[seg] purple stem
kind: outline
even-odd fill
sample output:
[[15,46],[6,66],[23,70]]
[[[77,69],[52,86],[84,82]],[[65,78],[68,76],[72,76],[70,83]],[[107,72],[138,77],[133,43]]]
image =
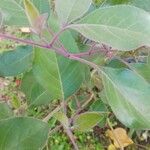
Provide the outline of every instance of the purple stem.
[[72,54],[77,57],[84,57],[93,55],[101,51],[99,50],[89,50],[89,51],[75,54]]
[[100,70],[100,68],[94,63],[89,61],[76,56],[73,55],[75,54],[71,54],[69,57],[69,59],[74,60],[76,60],[80,62],[88,65],[95,69]]
[[71,55],[77,57],[83,57],[90,56],[101,51],[106,51],[106,49],[104,48],[99,49],[91,51],[93,50],[90,49],[89,51],[75,54],[67,52],[67,51],[64,46],[60,43],[60,40],[59,43],[61,46],[61,48],[57,48],[53,46],[53,45],[58,38],[58,35],[59,35],[66,29],[62,29],[64,30],[60,32],[57,35],[57,36],[54,37],[50,45],[48,44],[40,44],[30,40],[24,39],[20,39],[16,37],[10,35],[2,34],[0,32],[0,37],[18,42],[24,43],[29,45],[36,46],[47,49],[51,50],[55,50],[55,52],[64,56],[65,57],[69,58],[70,56]]
[[[55,38],[53,38],[52,42],[49,44],[53,46],[55,42],[54,40],[58,41],[58,45],[59,43],[60,45],[61,46],[63,51],[67,52],[67,51],[64,46],[58,38],[57,36],[57,39],[55,34]],[[53,37],[54,35],[53,31],[49,28],[47,28],[48,31]],[[58,33],[61,34],[65,29],[61,32]],[[57,35],[58,35],[58,34],[57,33]]]
[[0,37],[6,39],[12,40],[18,42],[24,43],[29,45],[36,46],[43,48],[50,49],[51,48],[50,45],[43,45],[30,40],[25,39],[27,40],[24,39],[20,39],[16,37],[10,35],[2,34],[0,32]]
[[[58,53],[72,60],[75,60],[88,65],[98,70],[99,70],[99,67],[95,64],[84,59],[80,58],[80,57],[88,54],[89,55],[93,53],[95,53],[95,51],[91,51],[91,50],[88,52],[76,54],[74,54],[67,52],[67,51],[63,45],[61,45],[61,48],[56,48],[53,46],[56,41],[57,41],[59,36],[66,28],[64,28],[64,29],[60,31],[60,32],[55,35],[51,43],[47,45],[43,45],[38,43],[33,42],[35,41],[21,39],[17,38],[16,37],[4,34],[1,34],[0,32],[0,37],[7,39],[12,40],[23,43],[34,46],[39,46],[37,47],[45,48],[51,50],[53,50]],[[66,128],[66,132],[69,137],[71,141],[74,146],[75,150],[79,150],[79,149],[75,141],[74,137],[70,128]]]
[[[16,37],[4,34],[1,34],[0,32],[0,37],[5,39],[14,40],[14,41],[24,43],[29,45],[36,46],[47,49],[52,50],[53,50],[57,53],[64,56],[64,57],[68,58],[72,60],[76,60],[80,62],[88,65],[96,69],[99,69],[97,65],[84,59],[80,58],[82,56],[86,56],[88,54],[89,56],[89,52],[82,53],[76,54],[71,53],[67,52],[67,51],[64,47],[60,48],[56,48],[52,45],[44,45],[37,43],[34,42],[34,41],[22,39],[16,38]],[[91,52],[94,53],[98,51],[96,51]],[[57,39],[56,37],[55,39]]]
[[67,28],[63,28],[63,29],[59,31],[59,32],[55,34],[52,40],[49,45],[51,46],[54,45],[54,44],[58,39],[61,33],[65,31]]
[[0,32],[0,37],[4,39],[7,39],[12,40],[18,42],[19,42],[33,46],[37,46],[38,47],[47,49],[51,50],[55,50],[55,52],[64,56],[64,57],[68,57],[68,53],[66,52],[64,52],[64,50],[53,47],[48,44],[46,45],[45,43],[45,45],[37,43],[33,41],[25,39],[20,39],[16,37],[10,35],[2,34]]

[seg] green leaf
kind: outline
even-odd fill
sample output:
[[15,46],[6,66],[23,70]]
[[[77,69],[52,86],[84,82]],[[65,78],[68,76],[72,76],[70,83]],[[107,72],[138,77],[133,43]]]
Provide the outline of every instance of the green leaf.
[[32,0],[32,4],[33,3],[40,13],[41,14],[47,13],[50,14],[50,8],[51,10],[50,5],[50,4],[49,0],[43,0],[45,1],[41,0]]
[[103,6],[114,5],[123,4],[127,4],[135,6],[143,9],[147,11],[150,11],[150,1],[148,0],[102,0],[101,3],[101,8]]
[[[44,88],[49,91],[53,99],[66,99],[79,89],[84,79],[84,78],[83,65],[75,61],[72,61],[68,59],[56,54],[54,51],[37,48],[36,47],[35,54],[35,59],[34,61],[33,72],[36,79]],[[78,47],[74,39],[69,31],[64,31],[66,32],[63,32],[59,38],[59,39],[67,50],[71,52],[76,53],[78,52]],[[52,15],[51,13],[50,21],[51,29],[56,32],[58,32],[59,28],[58,24],[57,17]],[[51,40],[50,37],[48,37],[48,40]]]
[[20,98],[18,98],[15,94],[11,100],[11,104],[14,109],[19,109],[21,107],[21,103]]
[[70,25],[69,27],[79,32],[85,36],[86,37],[92,40],[97,42],[101,42],[113,47],[113,48],[126,51],[127,50],[132,50],[144,45],[150,46],[150,27],[149,29],[150,23],[150,14],[141,9],[137,8],[133,6],[123,5],[117,5],[119,6],[114,6],[101,8],[96,10],[85,17],[80,21],[79,20],[78,24]]
[[47,124],[43,122],[36,119],[23,117],[14,118],[3,120],[0,121],[0,149],[7,150],[12,150],[16,149],[21,150],[35,150],[42,149],[45,144],[48,137],[48,131],[49,129]]
[[5,119],[13,116],[13,112],[12,111],[8,105],[9,104],[4,103],[0,103],[0,120],[3,119]]
[[65,0],[65,2],[61,0],[56,0],[55,3],[56,7],[56,11],[59,19],[62,25],[66,25],[64,24],[69,23],[83,16],[88,10],[92,2],[92,0]]
[[113,68],[131,68],[129,69],[137,73],[138,74],[142,76],[140,77],[142,77],[149,82],[150,82],[150,65],[147,63],[128,63],[128,65],[126,65],[123,61],[121,62],[120,60],[116,59],[112,59],[107,66]]
[[100,4],[101,7],[104,6],[116,5],[123,4],[127,4],[131,1],[133,0],[101,0],[101,4],[100,2],[101,6]]
[[84,132],[88,131],[94,127],[99,121],[100,123],[100,120],[104,117],[100,117],[102,116],[98,113],[96,112],[85,112],[87,113],[83,113],[77,116],[74,121],[74,128],[77,130]]
[[108,111],[105,104],[104,104],[102,100],[99,99],[97,100],[93,103],[92,104],[90,107],[91,112],[92,111],[98,112],[101,113],[99,112],[105,113],[106,112],[107,114]]
[[1,12],[0,10],[0,29],[3,23],[3,16]]
[[[83,66],[79,63],[75,61],[70,60],[59,55],[52,51],[48,51],[44,49],[36,48],[35,53],[35,59],[33,68],[33,72],[37,80],[44,88],[48,90],[52,96],[53,99],[66,99],[79,89],[84,79]],[[70,32],[67,31],[62,34],[61,40],[65,47],[69,50],[73,52],[78,52],[78,48],[75,42],[70,33]]]
[[[29,26],[28,19],[27,19],[23,5],[23,1],[21,0],[1,0],[0,3],[0,10],[1,10],[4,17],[4,23],[8,25],[25,26]],[[48,0],[32,0],[32,1],[36,8],[37,7],[41,14],[47,12],[49,15],[50,11],[50,7],[49,2]]]
[[34,76],[32,71],[29,71],[31,72],[26,73],[23,78],[22,81],[21,86],[21,90],[23,91],[26,96],[29,106],[33,106],[31,105],[37,106],[46,105],[50,103],[51,101],[51,96],[48,91],[43,88],[37,81]]
[[113,59],[109,62],[108,63],[106,66],[108,67],[115,68],[128,68],[127,65],[122,62],[116,58]]
[[149,82],[150,82],[150,65],[149,64],[139,63],[137,63],[133,64],[135,63],[131,64],[131,66],[133,69],[135,71],[140,74],[143,78]]
[[82,73],[81,67],[80,69],[80,64],[75,62],[76,61],[71,61],[60,56],[59,56],[53,52],[48,52],[45,50],[37,48],[36,51],[35,62],[33,68],[34,75],[39,83],[46,89],[49,91],[52,96],[53,99],[65,99],[70,96],[79,89],[80,86],[83,80]]
[[48,13],[43,14],[41,15],[38,10],[35,6],[34,3],[33,3],[29,0],[25,0],[23,1],[24,3],[25,11],[28,18],[29,22],[30,23],[32,32],[36,33],[37,34],[41,34],[44,29],[46,28],[47,22],[46,24],[48,17]]
[[0,8],[2,11],[2,13],[4,17],[4,23],[8,25],[26,26],[28,25],[28,21],[25,14],[24,10],[21,4],[22,3],[20,3],[15,0],[3,0],[1,1],[0,2]]
[[0,54],[0,76],[15,76],[19,74],[23,73],[32,67],[33,55],[33,50],[31,46],[18,46],[15,50],[7,51]]
[[147,62],[149,66],[150,64],[150,51],[148,51]]
[[126,69],[119,69],[105,68],[104,67],[102,76],[106,97],[107,95],[107,100],[117,118],[124,124],[128,127],[136,129],[149,129],[150,127],[150,116],[149,112],[150,106],[150,100],[149,102],[150,96],[150,84],[145,81],[145,79],[136,73],[130,70]]
[[102,128],[105,127],[107,120],[109,112],[109,111],[106,106],[106,104],[104,104],[104,102],[100,99],[97,100],[91,104],[90,109],[88,110],[96,112],[103,114],[101,115],[101,119],[99,123],[98,122],[98,126]]
[[57,120],[61,122],[62,125],[66,128],[70,127],[69,126],[69,121],[66,115],[62,112],[58,112],[54,114],[54,116]]
[[34,26],[36,20],[39,16],[40,15],[39,12],[33,3],[29,0],[23,0],[24,5],[26,14],[28,18],[29,22],[31,25],[32,26]]

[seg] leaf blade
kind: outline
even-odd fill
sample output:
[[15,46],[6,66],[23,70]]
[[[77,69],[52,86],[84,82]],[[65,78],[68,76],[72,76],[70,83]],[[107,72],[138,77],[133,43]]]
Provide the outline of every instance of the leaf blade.
[[23,73],[32,67],[33,55],[33,50],[31,46],[18,46],[15,50],[9,51],[4,52],[0,54],[0,75],[3,76],[13,76]]
[[[119,50],[132,50],[144,45],[150,45],[150,41],[149,39],[150,35],[150,31],[149,27],[150,23],[150,14],[141,9],[137,8],[133,6],[125,5],[119,5],[117,6],[113,6],[101,8],[98,9],[88,15],[75,24],[74,25],[70,25],[69,28],[73,29],[79,32],[85,36],[86,37],[97,42],[102,42],[115,48]],[[113,16],[110,15],[113,14]]]
[[150,128],[150,115],[148,114],[149,108],[149,99],[150,85],[142,78],[135,73],[127,69],[116,69],[104,68],[104,74],[102,75],[104,87],[107,96],[107,100],[113,111],[116,116],[122,123],[131,128],[138,129],[146,129]]
[[[63,56],[59,56],[54,52],[46,52],[42,50],[44,49],[37,49],[35,58],[35,62],[33,66],[33,71],[34,75],[39,83],[52,94],[53,99],[57,98],[64,99],[73,94],[80,86],[83,80],[82,74],[83,73],[78,71],[82,68],[80,68],[80,64],[62,57]],[[47,68],[44,67],[47,66]]]
[[27,107],[32,106],[37,106],[46,105],[50,103],[52,99],[51,100],[51,96],[49,92],[41,86],[35,78],[33,74],[32,69],[30,72],[26,73],[23,77],[21,84],[21,91],[23,91],[26,96],[27,100],[29,106]]
[[[64,57],[57,54],[52,50],[50,51],[43,49],[36,48],[35,55],[35,61],[33,67],[33,72],[37,80],[52,96],[52,98],[65,99],[72,95],[75,92],[79,89],[84,79],[83,67],[85,67],[79,63],[75,61],[69,60],[68,58],[64,58]],[[60,40],[64,46],[67,50],[73,53],[77,53],[78,51],[78,47],[74,39],[69,31],[64,31],[60,37]],[[58,25],[57,23],[51,26],[54,28],[57,32],[58,28]],[[55,23],[55,20],[52,22],[50,23]]]
[[28,18],[29,22],[30,23],[33,28],[35,23],[35,22],[39,15],[40,15],[39,12],[32,2],[28,0],[24,0],[23,3],[24,3],[25,11],[26,14]]
[[0,144],[0,148],[3,149],[17,149],[24,150],[28,149],[31,150],[36,150],[42,148],[46,142],[46,140],[48,136],[48,129],[49,129],[47,124],[43,122],[36,119],[23,117],[16,117],[14,118],[2,120],[0,122],[0,137],[1,139]]
[[56,6],[56,11],[58,15],[60,21],[64,26],[67,23],[69,23],[83,16],[88,10],[92,2],[92,0],[81,0],[83,1],[77,0],[65,0],[65,4],[62,0],[56,0],[55,4]]
[[[13,25],[21,27],[25,27],[27,26],[28,28],[29,24],[28,19],[27,19],[25,11],[23,5],[23,1],[17,0],[3,0],[5,1],[0,1],[0,8],[2,13],[4,17],[4,24],[9,25]],[[41,14],[44,13],[48,13],[49,15],[50,11],[50,5],[48,0],[37,0],[39,1],[35,0],[32,0],[33,3],[37,8]]]
[[9,106],[5,103],[0,103],[0,120],[3,119],[5,119],[13,116],[13,113]]
[[101,115],[99,113],[95,112],[88,112],[80,114],[74,119],[74,121],[73,125],[75,129],[81,131],[85,132],[90,130],[91,129],[99,122],[100,122],[100,121],[103,117],[101,119]]

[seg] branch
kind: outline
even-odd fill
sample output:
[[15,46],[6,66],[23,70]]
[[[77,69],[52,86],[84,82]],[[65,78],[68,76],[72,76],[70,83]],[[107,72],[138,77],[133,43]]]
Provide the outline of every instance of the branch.
[[78,146],[75,141],[74,136],[70,128],[66,129],[68,128],[65,128],[66,132],[66,133],[70,139],[70,141],[71,141],[73,145],[75,150],[79,150]]
[[100,52],[100,50],[93,50],[91,51],[90,49],[89,51],[75,54],[72,54],[77,57],[84,57],[88,56],[88,57],[95,54]]
[[58,33],[55,34],[52,40],[49,45],[51,46],[54,45],[54,44],[58,39],[61,33],[65,31],[67,28],[65,28],[61,29]]
[[[58,43],[59,45],[60,43],[60,45],[64,51],[66,51],[64,45],[59,41],[61,40],[57,39]],[[54,35],[53,31],[49,28],[47,28],[48,31],[53,37]]]
[[59,111],[63,108],[63,102],[58,106],[51,112],[43,119],[44,122],[48,122],[53,116],[53,115]]
[[98,71],[100,69],[95,63],[88,61],[82,58],[78,57],[73,54],[70,54],[69,59],[74,60],[76,60],[80,62],[88,65],[92,67],[93,68],[97,69]]
[[31,40],[23,39],[18,38],[11,35],[3,34],[0,33],[0,37],[4,39],[8,39],[14,41],[22,43],[33,46],[36,46],[41,48],[48,49],[52,51],[54,51],[59,54],[65,56],[63,57],[68,57],[68,52],[66,52],[62,49],[55,48],[48,44],[43,44],[45,45],[37,43]]
[[[12,40],[18,42],[19,42],[30,45],[34,46],[38,46],[38,47],[47,49],[52,50],[53,50],[57,53],[64,56],[64,57],[68,58],[72,60],[76,60],[80,62],[88,65],[96,69],[99,69],[99,67],[95,64],[84,59],[80,58],[82,54],[82,53],[76,54],[71,53],[67,52],[67,50],[63,47],[59,48],[55,48],[53,45],[53,44],[58,37],[58,35],[59,35],[67,28],[65,28],[58,33],[57,34],[52,41],[50,45],[46,45],[40,44],[30,40],[20,39],[16,37],[10,35],[2,34],[0,32],[0,37],[6,39]],[[85,53],[83,53],[83,54],[85,55]]]
[[72,115],[70,119],[70,123],[73,121],[74,117],[82,111],[93,99],[94,98],[94,94],[93,93],[89,96],[91,97],[86,101],[85,102],[76,112]]
[[64,57],[72,59],[75,59],[75,56],[77,61],[77,57],[81,57],[90,56],[97,53],[102,51],[106,52],[106,49],[102,47],[101,49],[94,50],[90,49],[89,51],[81,53],[73,54],[75,53],[70,53],[68,52],[60,41],[58,41],[61,47],[62,48],[57,48],[52,45],[55,43],[55,40],[58,40],[58,35],[59,35],[66,29],[61,30],[58,34],[57,32],[56,36],[53,39],[51,43],[52,44],[40,44],[35,42],[31,40],[23,39],[18,38],[11,35],[1,34],[0,32],[0,37],[6,39],[12,40],[18,42],[19,42],[33,46],[35,46],[46,49],[53,50],[57,53],[64,56]]
[[4,39],[7,39],[12,40],[18,42],[19,42],[33,46],[37,46],[43,48],[49,49],[52,48],[48,45],[45,45],[37,43],[33,41],[25,39],[20,39],[11,35],[1,34],[0,32],[0,37]]

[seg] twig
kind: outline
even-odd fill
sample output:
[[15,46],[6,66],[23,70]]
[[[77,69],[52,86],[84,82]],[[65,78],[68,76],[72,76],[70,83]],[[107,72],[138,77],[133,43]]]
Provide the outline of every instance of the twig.
[[96,70],[100,70],[100,68],[94,63],[81,58],[76,56],[73,55],[75,54],[70,54],[69,58],[73,60],[76,60],[80,62],[88,65],[92,67],[93,68],[98,69]]
[[[69,123],[71,123],[73,119],[80,111],[86,107],[89,102],[93,99],[94,95],[93,93],[92,93],[89,99],[82,105],[80,109],[77,110],[75,114],[71,117]],[[71,129],[67,129],[66,132],[72,142],[72,143],[74,146],[75,150],[79,150],[79,149],[76,143],[75,142],[74,135],[73,137],[72,130]]]
[[[50,129],[49,135],[52,134],[57,131],[62,127],[65,129],[66,133],[70,139],[75,149],[75,150],[79,150],[78,146],[75,141],[72,131],[72,129],[71,128],[67,128],[61,124],[61,125],[58,126],[51,130]],[[80,109],[78,109],[74,115],[72,115],[69,121],[69,123],[71,123],[74,117],[75,116],[88,105],[89,102],[93,99],[94,95],[93,93],[92,93],[89,99],[82,105]],[[61,107],[59,106],[55,109],[53,109],[55,110],[48,115],[48,116],[43,119],[43,121],[47,122],[53,115],[54,114],[58,111],[64,106],[62,104]]]
[[59,32],[55,34],[52,40],[49,45],[51,46],[55,44],[54,43],[58,40],[60,34],[66,30],[66,28],[63,28],[63,29],[59,31]]
[[94,96],[93,92],[90,97],[78,110],[72,115],[70,119],[70,124],[72,122],[74,117],[82,111],[91,101],[94,97]]
[[138,147],[145,148],[143,149],[148,150],[148,147],[140,144],[135,143],[134,145]]
[[[64,56],[64,57],[80,61],[80,62],[85,63],[87,64],[88,60],[86,63],[84,60],[80,59],[80,57],[93,55],[94,54],[100,51],[101,50],[95,50],[91,52],[91,51],[80,53],[75,54],[73,53],[69,53],[65,48],[59,40],[59,43],[61,47],[62,48],[58,48],[54,47],[55,39],[56,41],[58,37],[57,36],[64,31],[62,29],[62,31],[58,33],[56,37],[52,40],[51,44],[40,44],[33,41],[32,40],[22,39],[9,35],[3,34],[0,33],[0,37],[4,38],[5,39],[13,40],[14,41],[19,42],[33,46],[36,46],[41,48],[48,49],[52,51],[54,51],[59,54]],[[88,65],[90,65],[89,63],[91,62],[89,62]]]
[[89,99],[82,105],[82,109],[86,107],[91,101],[94,97],[94,94],[92,93]]
[[[43,119],[44,122],[48,122],[48,120],[50,120],[53,116],[53,115],[61,110],[64,106],[64,102],[62,101],[60,105],[58,106],[51,112]],[[70,101],[71,99],[72,98],[68,98],[65,102],[66,103]]]
[[[94,98],[94,94],[92,93],[90,97],[81,107],[81,108],[76,111],[77,112],[70,117],[72,118],[82,110],[87,106],[89,102],[92,102],[90,101]],[[63,126],[61,125],[58,126],[54,128],[55,129],[50,130],[49,134],[53,134],[52,133],[57,131]],[[53,117],[49,114],[50,115],[46,116],[43,120],[49,120],[49,118]],[[55,113],[54,111],[56,111],[56,109],[58,110],[58,108],[55,109],[52,111]],[[61,106],[57,106],[59,107]],[[62,108],[60,108],[60,109],[61,109]],[[48,119],[45,119],[46,118]]]
[[75,141],[74,136],[70,128],[64,128],[66,129],[66,133],[70,139],[73,145],[75,150],[79,150],[78,146]]
[[76,95],[74,93],[74,97],[76,102],[77,108],[81,108],[81,105]]
[[66,115],[67,113],[67,104],[65,100],[63,98],[62,103],[63,106],[62,106],[64,114]]
[[59,131],[57,130],[61,130],[59,129],[63,126],[61,125],[56,126],[54,129],[53,129],[49,131],[49,135],[54,134],[52,133]]
[[45,49],[49,48],[47,49],[52,48],[48,45],[45,45],[37,43],[33,41],[25,39],[21,39],[13,36],[11,35],[1,34],[0,32],[0,37],[3,37],[1,38],[12,40],[18,42],[24,43],[29,45],[36,46],[43,48],[47,48]]
[[[108,49],[104,44],[100,45],[101,44],[94,43],[88,51],[80,53],[74,54],[74,56],[81,57],[88,57],[86,56],[90,57],[92,55],[102,52],[106,54],[112,49]],[[97,49],[94,49],[95,48]]]
[[63,103],[60,103],[62,104],[58,106],[51,112],[43,119],[44,122],[48,122],[53,116],[53,115],[59,111],[61,111],[59,110],[63,107]]
[[[57,39],[58,44],[60,44],[60,45],[65,52],[66,50],[64,46],[60,41],[61,40]],[[53,31],[49,28],[47,28],[48,31],[53,37],[54,35]]]

